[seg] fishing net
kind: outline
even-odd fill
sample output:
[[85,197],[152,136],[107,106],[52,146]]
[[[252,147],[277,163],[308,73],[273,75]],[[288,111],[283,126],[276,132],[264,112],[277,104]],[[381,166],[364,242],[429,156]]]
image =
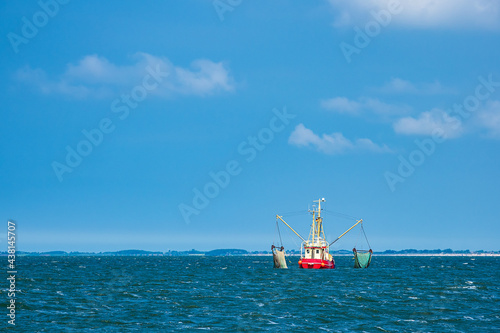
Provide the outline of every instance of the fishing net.
[[372,250],[365,251],[363,250],[357,250],[354,248],[353,250],[355,262],[354,264],[354,268],[366,268],[370,265],[372,254]]
[[272,250],[273,254],[274,268],[281,268],[285,269],[289,268],[287,266],[284,251],[282,246],[280,251],[279,249],[273,247]]

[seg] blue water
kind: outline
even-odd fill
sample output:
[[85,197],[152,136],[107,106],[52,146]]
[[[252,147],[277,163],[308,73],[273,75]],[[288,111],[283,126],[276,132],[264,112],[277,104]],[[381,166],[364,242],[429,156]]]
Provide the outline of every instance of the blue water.
[[[111,332],[142,331],[188,331],[209,330],[213,331],[342,332],[356,331],[375,332],[500,332],[500,258],[482,257],[374,257],[369,269],[353,269],[353,258],[336,256],[337,269],[331,270],[298,270],[295,257],[289,270],[272,269],[272,257],[18,257],[18,304],[15,331],[28,332],[78,332],[95,330]],[[3,310],[6,304],[6,282],[2,288]],[[2,314],[3,322],[0,327],[7,327],[7,317]]]

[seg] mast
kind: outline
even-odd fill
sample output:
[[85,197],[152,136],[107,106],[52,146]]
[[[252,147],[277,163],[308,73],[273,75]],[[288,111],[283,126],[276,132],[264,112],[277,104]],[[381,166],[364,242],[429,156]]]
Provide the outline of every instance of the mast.
[[316,211],[314,209],[314,205],[313,207],[313,225],[311,227],[312,241],[311,241],[314,245],[314,239],[316,236],[316,232],[315,234],[316,228]]
[[323,243],[321,242],[326,240],[325,239],[322,221],[321,212],[321,202],[323,202],[325,201],[324,197],[316,201],[312,201],[315,203],[319,203],[316,210],[316,206],[313,206],[312,210],[309,211],[312,213],[313,218],[310,235],[310,239],[311,245],[313,245],[317,243]]
[[317,234],[318,242],[320,239],[320,230],[322,227],[321,210],[321,200],[318,200],[318,219],[317,217],[318,223],[317,230]]
[[315,203],[318,202],[317,211],[314,205],[312,209],[308,211],[312,213],[313,218],[313,222],[311,226],[311,230],[307,241],[299,234],[286,222],[283,220],[282,216],[276,215],[276,218],[280,220],[300,238],[304,243],[304,245],[311,246],[321,246],[321,248],[324,244],[327,248],[329,246],[325,238],[322,222],[321,211],[321,202],[325,202],[324,197],[316,201],[312,201]]

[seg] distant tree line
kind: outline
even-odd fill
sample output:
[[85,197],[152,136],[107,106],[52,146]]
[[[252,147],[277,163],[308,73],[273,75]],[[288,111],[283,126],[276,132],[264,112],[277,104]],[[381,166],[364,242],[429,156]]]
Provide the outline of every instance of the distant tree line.
[[[21,256],[108,256],[230,256],[253,255],[271,255],[271,251],[249,251],[241,249],[219,249],[208,251],[200,251],[193,249],[188,251],[180,251],[170,250],[165,252],[157,251],[133,250],[126,250],[111,252],[71,252],[59,251],[37,252],[31,252],[17,251],[16,253]],[[388,250],[381,252],[373,252],[376,254],[489,254],[500,254],[500,251],[488,251],[480,250],[476,251],[464,250],[441,249],[427,250],[406,249],[402,250]],[[346,254],[352,254],[352,250],[335,250],[330,253],[339,255]],[[291,250],[285,250],[286,254],[291,255],[296,255],[300,254],[300,250],[293,249]],[[8,256],[7,251],[2,251],[0,256]]]

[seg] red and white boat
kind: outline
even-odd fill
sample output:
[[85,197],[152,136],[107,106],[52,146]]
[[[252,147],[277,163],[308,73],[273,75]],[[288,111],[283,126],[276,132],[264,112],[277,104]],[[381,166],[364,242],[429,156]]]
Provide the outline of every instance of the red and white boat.
[[321,203],[326,200],[323,198],[314,202],[318,205],[313,207],[313,209],[308,211],[312,214],[312,224],[308,239],[306,240],[283,220],[282,216],[277,215],[276,217],[280,220],[295,233],[298,237],[302,239],[300,259],[298,262],[300,268],[309,269],[331,269],[335,268],[335,262],[332,256],[329,252],[330,246],[337,241],[357,225],[363,221],[359,219],[356,224],[355,224],[331,243],[328,243],[325,236],[323,228],[323,219],[321,216]]

